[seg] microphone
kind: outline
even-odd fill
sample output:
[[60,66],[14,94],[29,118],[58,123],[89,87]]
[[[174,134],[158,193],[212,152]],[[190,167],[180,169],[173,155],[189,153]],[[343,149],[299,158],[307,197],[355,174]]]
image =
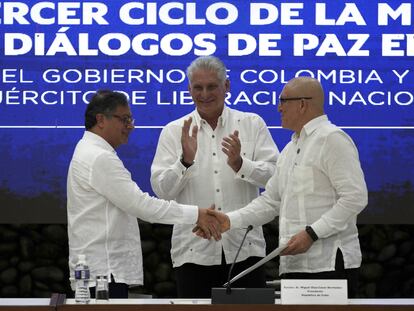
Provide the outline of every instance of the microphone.
[[[231,274],[239,254],[247,235],[254,227],[250,224],[246,229],[245,233],[228,273],[227,282],[221,287],[213,287],[211,291],[211,303],[214,304],[274,304],[275,300],[275,290],[272,288],[231,288],[231,284],[240,277],[238,277],[239,275],[232,279]],[[247,274],[245,269],[241,274]],[[253,269],[249,270],[252,271]]]
[[231,273],[233,269],[239,254],[242,247],[246,238],[248,233],[253,229],[253,226],[251,225],[250,224],[247,228],[241,243],[239,247],[235,257],[229,270],[228,275],[227,281],[224,285],[223,283],[223,287],[226,287],[226,292],[227,294],[231,294],[231,281],[230,283],[231,277]]

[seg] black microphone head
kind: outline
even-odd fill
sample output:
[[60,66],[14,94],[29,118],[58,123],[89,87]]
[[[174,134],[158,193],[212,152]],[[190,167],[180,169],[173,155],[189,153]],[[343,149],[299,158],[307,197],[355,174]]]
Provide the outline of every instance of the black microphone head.
[[253,228],[252,224],[251,226],[250,224],[247,228],[247,231],[251,231]]

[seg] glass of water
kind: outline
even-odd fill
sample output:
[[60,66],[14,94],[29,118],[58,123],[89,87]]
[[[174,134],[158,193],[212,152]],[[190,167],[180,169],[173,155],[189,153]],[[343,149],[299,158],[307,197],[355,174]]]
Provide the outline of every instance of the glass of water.
[[95,293],[96,303],[104,303],[109,301],[108,279],[107,275],[97,275],[96,278],[96,282]]

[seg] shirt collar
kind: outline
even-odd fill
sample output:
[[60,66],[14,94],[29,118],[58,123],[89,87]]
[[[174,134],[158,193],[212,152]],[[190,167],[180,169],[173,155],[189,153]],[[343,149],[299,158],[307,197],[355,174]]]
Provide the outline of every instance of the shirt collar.
[[86,130],[84,133],[83,139],[85,139],[92,142],[92,144],[96,145],[104,149],[112,152],[116,154],[116,152],[114,148],[102,137],[90,131]]
[[[225,104],[221,115],[218,119],[217,126],[221,126],[223,127],[225,125],[226,121],[229,117],[229,109]],[[197,110],[197,108],[193,113],[193,120],[195,121],[195,125],[197,125],[200,130],[204,124],[205,126],[207,123],[199,114]]]
[[[300,133],[300,136],[303,137],[309,136],[316,130],[322,126],[331,123],[328,119],[327,115],[324,114],[311,120],[307,123],[305,124]],[[293,132],[292,136],[292,140],[296,142],[299,138],[297,134]]]

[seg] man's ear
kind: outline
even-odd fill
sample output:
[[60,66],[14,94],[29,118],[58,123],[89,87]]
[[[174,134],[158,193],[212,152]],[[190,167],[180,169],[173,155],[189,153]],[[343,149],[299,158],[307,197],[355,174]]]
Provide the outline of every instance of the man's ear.
[[300,108],[303,109],[307,109],[307,105],[304,99],[301,100]]
[[102,113],[98,113],[96,116],[97,125],[99,128],[103,128],[105,121],[105,117]]
[[308,108],[304,100],[302,99],[300,104],[299,106],[299,110],[301,114],[305,114],[308,109]]

